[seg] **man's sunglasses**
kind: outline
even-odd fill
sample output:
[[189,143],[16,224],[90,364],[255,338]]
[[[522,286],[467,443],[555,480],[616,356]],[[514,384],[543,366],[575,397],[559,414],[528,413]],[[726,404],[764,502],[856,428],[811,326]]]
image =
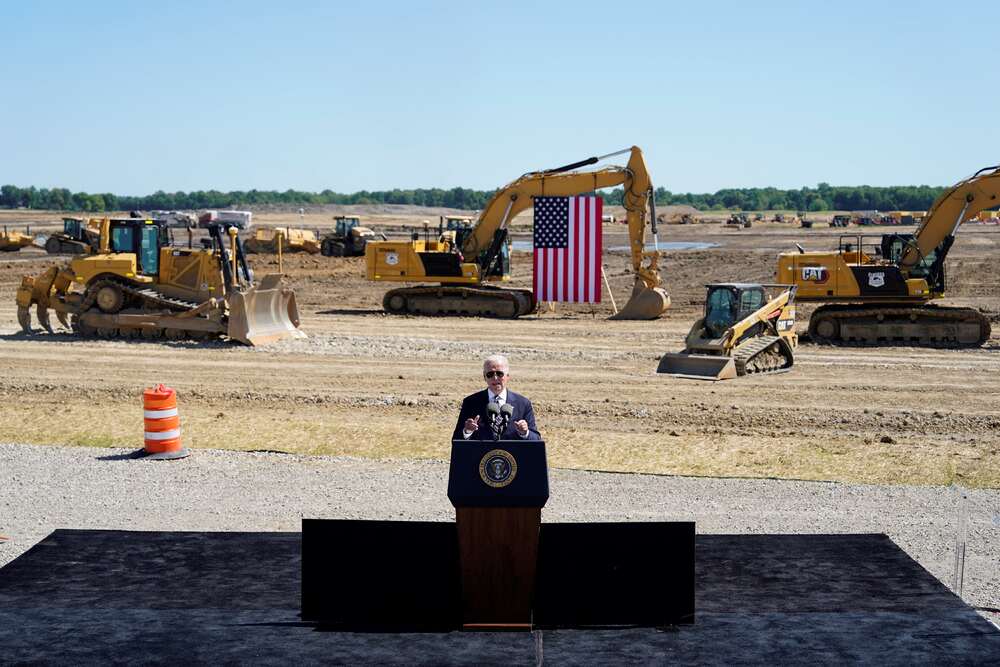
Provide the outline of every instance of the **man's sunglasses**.
[[490,371],[484,373],[484,376],[489,379],[493,379],[494,378],[498,379],[504,377],[507,373],[503,371]]

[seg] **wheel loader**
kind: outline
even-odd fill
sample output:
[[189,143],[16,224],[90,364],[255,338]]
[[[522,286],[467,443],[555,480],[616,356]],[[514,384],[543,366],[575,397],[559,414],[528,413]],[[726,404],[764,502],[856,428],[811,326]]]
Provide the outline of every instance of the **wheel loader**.
[[267,275],[255,285],[235,228],[227,228],[228,246],[220,225],[210,225],[211,247],[192,247],[190,234],[187,247],[171,246],[169,229],[152,219],[101,219],[97,254],[72,258],[68,265],[52,267],[37,277],[24,276],[16,295],[19,321],[24,332],[32,333],[30,309],[34,304],[40,324],[52,334],[49,311],[54,310],[61,324],[79,335],[107,338],[188,339],[200,340],[222,336],[254,346],[290,337],[302,337],[294,292],[280,286],[280,274]]
[[665,354],[660,360],[657,372],[685,378],[713,380],[723,380],[754,373],[769,373],[787,371],[792,367],[797,339],[794,329],[795,318],[794,299],[796,289],[793,285],[745,283],[715,283],[706,286],[707,292],[704,316],[696,322],[687,335],[685,348],[682,352]]

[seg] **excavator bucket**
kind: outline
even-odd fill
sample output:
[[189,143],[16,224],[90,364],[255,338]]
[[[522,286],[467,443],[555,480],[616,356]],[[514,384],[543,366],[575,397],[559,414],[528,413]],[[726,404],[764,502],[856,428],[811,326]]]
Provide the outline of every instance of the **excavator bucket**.
[[705,355],[683,353],[667,353],[661,358],[656,372],[684,378],[708,380],[722,380],[736,378],[738,374],[735,363],[732,357],[721,355]]
[[670,298],[666,291],[659,287],[653,288],[647,287],[642,280],[636,280],[630,299],[620,311],[609,319],[620,320],[650,320],[657,319],[669,308],[671,303]]
[[230,338],[252,346],[263,345],[287,338],[305,338],[306,334],[299,330],[299,315],[293,290],[280,287],[281,274],[269,274],[264,276],[257,286],[231,294],[228,300],[229,312],[228,330],[227,334]]
[[18,306],[17,313],[18,321],[24,333],[32,333],[31,323],[30,308],[23,306]]

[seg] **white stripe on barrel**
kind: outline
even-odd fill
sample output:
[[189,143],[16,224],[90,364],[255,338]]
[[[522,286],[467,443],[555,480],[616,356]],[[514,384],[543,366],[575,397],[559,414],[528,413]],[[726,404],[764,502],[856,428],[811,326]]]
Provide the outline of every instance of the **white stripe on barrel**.
[[144,410],[144,417],[148,419],[158,419],[176,416],[179,414],[177,406],[173,408],[158,410]]
[[161,432],[145,432],[145,439],[154,441],[174,439],[180,437],[180,428]]

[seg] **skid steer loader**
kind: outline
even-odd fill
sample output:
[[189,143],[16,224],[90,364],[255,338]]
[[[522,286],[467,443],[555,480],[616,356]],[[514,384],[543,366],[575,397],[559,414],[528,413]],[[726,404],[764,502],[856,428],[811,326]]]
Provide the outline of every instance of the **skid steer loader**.
[[686,347],[682,352],[664,354],[659,363],[657,372],[685,378],[716,380],[729,379],[753,373],[770,373],[787,371],[792,367],[797,339],[794,329],[795,317],[794,303],[795,287],[790,285],[743,283],[708,284],[704,316],[695,323],[686,337]]
[[205,339],[224,335],[248,345],[259,345],[289,337],[302,337],[294,292],[280,286],[280,275],[267,275],[256,285],[234,228],[227,228],[229,251],[220,225],[209,226],[211,245],[205,248],[188,247],[171,246],[168,228],[150,219],[102,219],[98,253],[72,259],[66,267],[53,266],[37,277],[24,277],[16,296],[19,321],[25,332],[31,333],[30,306],[36,306],[39,323],[51,333],[49,310],[54,310],[61,324],[82,336],[134,338]]

